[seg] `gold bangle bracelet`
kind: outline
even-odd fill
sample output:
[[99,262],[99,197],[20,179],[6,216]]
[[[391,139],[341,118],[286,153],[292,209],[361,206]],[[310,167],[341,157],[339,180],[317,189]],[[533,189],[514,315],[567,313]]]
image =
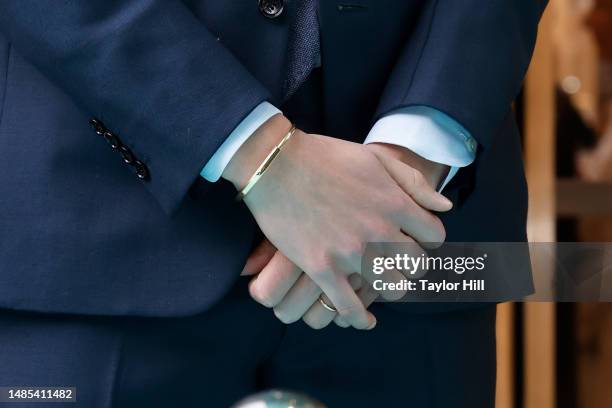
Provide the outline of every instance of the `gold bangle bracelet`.
[[283,147],[295,132],[297,128],[293,124],[290,129],[287,133],[270,153],[266,157],[249,180],[245,187],[237,194],[236,199],[238,201],[242,200],[254,186],[259,180],[268,168],[273,161],[278,155]]

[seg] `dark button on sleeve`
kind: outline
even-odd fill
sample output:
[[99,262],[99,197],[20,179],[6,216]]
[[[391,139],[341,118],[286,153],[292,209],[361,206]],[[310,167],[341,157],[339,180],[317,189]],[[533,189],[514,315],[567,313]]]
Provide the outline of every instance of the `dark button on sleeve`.
[[106,128],[105,126],[99,119],[95,118],[91,118],[89,122],[92,127],[93,127],[97,134],[101,135],[105,133],[107,129]]
[[258,0],[258,6],[261,14],[268,18],[274,19],[279,17],[283,13],[284,9],[284,0]]
[[136,170],[137,177],[142,180],[148,180],[149,178],[149,172],[145,164],[138,160],[136,160],[133,164],[133,165]]
[[107,131],[103,135],[104,139],[108,142],[111,148],[116,149],[120,148],[121,147],[121,143],[117,136],[112,133]]
[[98,118],[91,118],[89,122],[96,132],[104,138],[112,148],[120,154],[124,162],[125,163],[133,167],[138,178],[145,181],[149,179],[149,171],[147,167],[144,163],[137,159],[133,152],[121,142],[120,138],[112,132],[108,130],[104,124]]
[[129,148],[128,148],[124,146],[119,146],[119,151],[122,157],[124,162],[127,164],[133,164],[135,160],[135,156],[134,155]]

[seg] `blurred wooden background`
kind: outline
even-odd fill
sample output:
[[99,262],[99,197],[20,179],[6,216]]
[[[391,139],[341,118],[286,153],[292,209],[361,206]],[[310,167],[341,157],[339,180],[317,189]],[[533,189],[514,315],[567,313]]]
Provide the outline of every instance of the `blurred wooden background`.
[[[528,240],[536,242],[573,241],[593,241],[612,242],[612,3],[612,0],[551,0],[540,27],[538,43],[525,83],[523,94],[519,101],[523,131],[525,163],[530,195],[528,222]],[[612,304],[600,303],[556,304],[550,303],[499,304],[498,311],[498,373],[497,408],[612,408]],[[568,114],[558,106],[566,100],[585,130],[594,135],[594,145],[584,149],[576,148],[571,157],[557,157],[567,143],[577,146],[585,135],[566,127],[569,122],[558,116]]]

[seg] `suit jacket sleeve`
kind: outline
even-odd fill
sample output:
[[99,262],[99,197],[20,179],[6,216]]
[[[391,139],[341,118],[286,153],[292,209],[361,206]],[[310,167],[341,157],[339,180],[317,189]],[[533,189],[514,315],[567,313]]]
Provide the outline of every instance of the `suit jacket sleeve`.
[[496,132],[519,90],[531,58],[535,42],[538,23],[546,3],[542,0],[519,1],[515,0],[427,0],[416,28],[403,50],[388,82],[377,111],[377,119],[398,108],[415,105],[425,105],[443,112],[463,125],[485,150],[492,142]]
[[0,4],[0,29],[18,52],[71,97],[89,114],[102,120],[106,126],[120,137],[149,168],[150,178],[146,185],[166,211],[171,212],[178,206],[206,162],[236,126],[251,110],[268,97],[265,89],[179,0],[3,0]]

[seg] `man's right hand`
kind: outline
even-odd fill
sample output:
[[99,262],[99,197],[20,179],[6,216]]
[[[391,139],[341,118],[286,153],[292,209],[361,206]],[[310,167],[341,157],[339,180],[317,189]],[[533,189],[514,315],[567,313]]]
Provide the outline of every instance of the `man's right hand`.
[[[452,205],[447,199],[433,190],[419,172],[397,160],[374,154],[371,150],[362,145],[320,135],[307,134],[298,130],[275,159],[261,179],[244,199],[266,237],[294,264],[297,268],[278,268],[280,276],[268,273],[270,281],[283,281],[283,285],[274,292],[268,292],[262,302],[271,306],[280,301],[286,292],[299,278],[302,270],[319,286],[336,308],[343,321],[358,329],[374,328],[375,318],[365,308],[348,281],[348,275],[361,272],[361,258],[367,242],[443,242],[445,234],[441,221],[424,208],[436,211],[447,211]],[[237,152],[224,172],[223,177],[231,181],[239,190],[244,186],[255,169],[289,129],[290,124],[283,116],[277,115],[264,124]],[[389,281],[400,281],[404,275],[397,271],[385,274]]]

